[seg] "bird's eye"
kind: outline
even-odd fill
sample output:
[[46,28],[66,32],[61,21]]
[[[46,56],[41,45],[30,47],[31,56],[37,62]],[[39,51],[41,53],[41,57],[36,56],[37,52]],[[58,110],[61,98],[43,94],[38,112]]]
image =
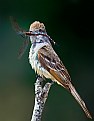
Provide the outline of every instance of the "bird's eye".
[[40,30],[39,28],[39,32],[42,32],[41,28]]

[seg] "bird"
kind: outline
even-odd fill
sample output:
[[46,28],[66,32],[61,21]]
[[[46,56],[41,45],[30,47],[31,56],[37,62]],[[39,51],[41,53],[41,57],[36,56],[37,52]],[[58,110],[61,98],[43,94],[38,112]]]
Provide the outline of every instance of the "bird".
[[30,37],[31,45],[31,47],[29,53],[29,62],[31,65],[32,69],[36,70],[35,71],[35,73],[37,73],[40,77],[49,79],[65,88],[65,89],[69,91],[80,105],[83,110],[88,118],[92,119],[92,117],[87,108],[84,102],[80,96],[77,92],[71,81],[71,78],[66,68],[63,63],[60,59],[58,55],[56,53],[54,49],[53,50],[52,41],[51,43],[52,39],[48,35],[46,31],[45,26],[44,24],[38,21],[33,22],[30,26],[29,31],[30,32],[32,33]]

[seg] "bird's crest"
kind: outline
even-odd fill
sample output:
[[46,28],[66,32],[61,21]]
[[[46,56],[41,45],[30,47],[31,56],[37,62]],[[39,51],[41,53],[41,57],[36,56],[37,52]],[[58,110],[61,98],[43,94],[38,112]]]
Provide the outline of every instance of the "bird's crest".
[[39,22],[40,21],[37,21],[33,22],[30,26],[30,31],[33,31],[41,29],[41,30],[45,30],[45,28],[44,24]]

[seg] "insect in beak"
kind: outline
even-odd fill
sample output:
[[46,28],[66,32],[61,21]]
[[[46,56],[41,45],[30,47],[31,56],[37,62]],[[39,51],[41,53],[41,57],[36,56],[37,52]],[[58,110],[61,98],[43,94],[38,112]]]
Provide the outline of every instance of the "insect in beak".
[[31,30],[30,32],[25,32],[23,33],[27,36],[36,36],[40,35],[48,37],[51,43],[53,43],[55,45],[56,44],[55,41],[50,38],[51,37],[46,34],[41,33],[43,34],[38,33],[40,34],[33,34]]

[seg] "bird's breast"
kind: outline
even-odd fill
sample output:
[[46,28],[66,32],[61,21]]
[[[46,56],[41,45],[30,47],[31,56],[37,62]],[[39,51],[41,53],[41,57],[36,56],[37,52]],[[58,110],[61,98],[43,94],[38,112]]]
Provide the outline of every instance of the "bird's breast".
[[[42,77],[51,78],[51,74],[45,69],[43,69],[45,68],[41,66],[41,64],[38,59],[38,54],[36,52],[31,56],[29,56],[29,61],[32,67],[33,70],[34,68],[35,72],[36,73]],[[30,55],[31,55],[31,54],[30,53]]]
[[37,48],[34,48],[31,46],[29,54],[29,63],[31,64],[32,68],[33,69],[34,69],[36,73],[43,77],[43,76],[47,78],[50,78],[51,76],[51,74],[45,69],[43,69],[45,68],[41,66],[41,64],[38,59],[38,50],[44,46],[48,44],[46,43],[41,44],[43,43],[40,44],[35,47]]

